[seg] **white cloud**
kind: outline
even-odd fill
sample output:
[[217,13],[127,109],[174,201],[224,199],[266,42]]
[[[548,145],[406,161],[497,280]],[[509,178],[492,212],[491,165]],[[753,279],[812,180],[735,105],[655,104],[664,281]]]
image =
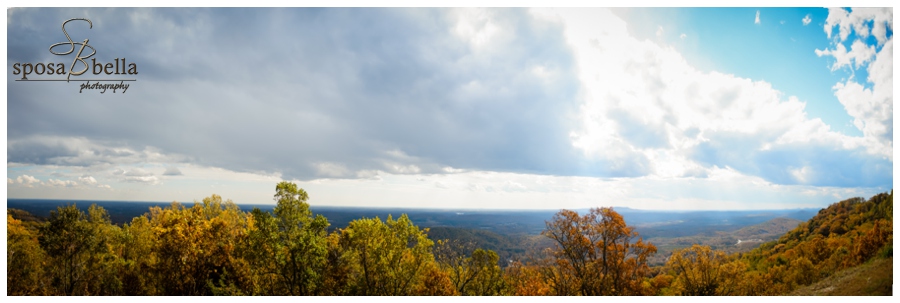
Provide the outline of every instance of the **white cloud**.
[[454,173],[459,173],[467,171],[463,169],[459,169],[447,166],[447,167],[442,168],[442,172],[451,174]]
[[418,174],[422,172],[421,168],[413,164],[405,165],[396,162],[384,161],[384,167],[387,172],[397,174]]
[[[825,31],[830,38],[834,27],[838,27],[839,33],[832,42],[834,49],[816,50],[818,56],[832,56],[835,60],[831,70],[836,70],[845,66],[857,69],[865,66],[868,76],[862,84],[854,76],[833,86],[834,93],[849,115],[854,118],[853,123],[863,134],[863,143],[870,152],[892,159],[893,155],[892,143],[893,107],[893,58],[893,36],[886,37],[886,29],[892,29],[892,9],[869,9],[865,8],[855,9],[851,12],[838,8],[829,10],[829,15],[826,21]],[[849,53],[844,45],[852,31],[859,37],[853,41]],[[878,45],[868,45],[861,38],[868,37],[870,33],[876,37]]]
[[815,52],[817,56],[831,56],[835,58],[835,61],[831,68],[833,72],[844,66],[853,66],[852,63],[855,63],[855,67],[856,69],[868,63],[875,56],[876,51],[874,46],[868,45],[859,40],[857,40],[851,44],[851,50],[848,52],[843,44],[837,44],[835,49],[831,50],[827,49],[825,51],[816,49]]
[[133,168],[123,169],[116,169],[113,174],[119,174],[128,177],[142,177],[151,176],[154,174],[153,173],[149,171],[139,167],[131,167]]
[[[825,206],[843,198],[857,196],[870,196],[884,190],[876,188],[854,188],[772,184],[758,177],[745,175],[731,168],[712,167],[707,178],[666,178],[652,177],[603,179],[587,177],[548,176],[542,175],[472,171],[458,174],[430,176],[439,180],[432,182],[418,182],[419,176],[384,174],[384,183],[399,186],[373,186],[364,180],[346,180],[332,179],[297,183],[315,196],[311,203],[327,201],[332,205],[353,206],[392,205],[399,207],[463,208],[551,209],[568,208],[572,209],[605,206],[624,206],[642,209],[705,209],[712,210],[735,209],[775,209]],[[368,197],[363,202],[359,196]],[[355,190],[347,191],[348,187]]]
[[45,185],[53,187],[74,187],[78,185],[75,181],[70,180],[66,180],[48,179],[48,181],[43,183],[45,184]]
[[760,12],[761,11],[757,10],[754,23],[756,24],[760,24]]
[[504,185],[503,187],[505,191],[519,192],[528,190],[528,187],[518,182],[512,181],[507,181]]
[[138,167],[132,167],[120,168],[122,167],[112,170],[111,174],[117,177],[119,181],[123,182],[134,183],[138,183],[151,185],[155,185],[160,184],[159,178],[158,178],[151,172],[142,168]]
[[[892,27],[892,8],[855,8],[850,11],[840,8],[829,8],[829,14],[824,25],[824,29],[828,37],[831,39],[834,27],[838,27],[839,34],[836,38],[836,42],[840,43],[846,40],[853,30],[859,37],[866,38],[871,34],[876,37],[879,45],[886,43],[888,39],[886,34],[888,27]],[[871,21],[872,27],[868,26]]]
[[159,179],[155,176],[150,175],[152,176],[128,176],[124,178],[123,179],[124,182],[141,183],[151,185],[155,185],[160,184]]
[[381,176],[381,172],[377,170],[361,170],[356,173],[356,178],[362,179],[375,180],[379,180],[381,179],[380,174]]
[[317,176],[329,178],[337,178],[349,176],[350,173],[346,166],[339,163],[323,162],[314,164],[316,171]]
[[[585,12],[581,10],[547,10],[547,14],[559,14],[566,25],[566,39],[575,51],[584,102],[581,108],[581,128],[569,133],[574,146],[581,150],[586,158],[597,161],[590,169],[612,171],[625,167],[639,176],[674,178],[708,176],[711,166],[729,166],[745,174],[759,176],[770,182],[785,184],[851,185],[864,179],[844,176],[873,175],[883,177],[891,174],[879,164],[871,164],[862,149],[873,155],[882,155],[884,150],[865,143],[863,139],[834,132],[819,119],[809,119],[805,110],[805,102],[776,90],[769,83],[716,72],[703,72],[691,66],[675,49],[629,36],[622,20],[604,10]],[[817,161],[809,169],[814,171],[831,170],[831,177],[793,179],[789,167],[803,167],[807,161]],[[811,157],[837,157],[848,163],[870,163],[865,169],[852,165],[825,167],[832,159],[810,160]],[[603,49],[591,47],[590,40],[604,40]],[[889,117],[890,109],[877,110],[878,118]],[[816,152],[811,146],[835,152],[829,153]],[[871,165],[882,167],[876,173]]]
[[809,14],[807,14],[802,20],[803,25],[805,26],[811,23],[811,15]]
[[78,181],[84,184],[89,185],[96,185],[97,183],[96,179],[91,176],[83,176],[78,178]]
[[680,39],[684,39],[688,36],[687,35],[683,33],[680,35]]
[[456,25],[453,32],[469,43],[472,48],[479,51],[486,50],[491,43],[497,42],[496,39],[502,35],[502,28],[493,22],[493,15],[491,10],[472,8],[466,9],[455,9],[451,14],[456,17]]
[[25,185],[30,187],[33,184],[38,184],[42,182],[38,179],[32,176],[28,175],[22,175],[16,178],[17,183]]
[[800,183],[806,183],[808,182],[810,177],[814,175],[814,174],[813,170],[809,167],[804,166],[804,167],[796,169],[791,169],[790,171],[794,178]]

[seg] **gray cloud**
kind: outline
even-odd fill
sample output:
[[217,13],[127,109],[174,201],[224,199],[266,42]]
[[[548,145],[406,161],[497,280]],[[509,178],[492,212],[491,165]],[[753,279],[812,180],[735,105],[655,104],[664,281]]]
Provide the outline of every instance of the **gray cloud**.
[[[138,65],[139,75],[126,94],[77,93],[76,84],[9,82],[8,153],[11,162],[84,166],[116,158],[135,158],[134,154],[109,154],[115,151],[138,154],[143,147],[158,149],[163,155],[187,155],[184,161],[242,171],[280,172],[287,178],[320,178],[320,163],[332,163],[348,169],[341,177],[353,177],[363,170],[380,170],[397,173],[440,173],[443,167],[557,174],[578,174],[573,150],[567,136],[577,104],[573,60],[562,38],[560,25],[533,21],[525,10],[497,10],[492,22],[503,30],[487,50],[473,48],[463,37],[454,36],[455,16],[448,10],[338,9],[239,10],[227,9],[136,9],[90,10],[24,9],[9,13],[9,62],[59,61],[46,51],[49,44],[66,40],[59,29],[61,20],[81,15],[93,19],[93,29],[70,30],[74,40],[89,36],[98,61],[109,62],[121,56]],[[48,133],[65,138],[85,138],[76,146],[35,139]],[[553,77],[544,79],[532,71],[539,67],[552,72]],[[389,155],[397,150],[408,156],[403,160]],[[85,147],[101,141],[110,149]]]
[[[490,10],[491,21],[458,22],[459,14],[454,10],[413,9],[13,9],[8,12],[8,62],[72,62],[47,52],[49,45],[66,40],[59,23],[73,17],[91,18],[94,27],[73,26],[69,32],[75,40],[89,38],[101,63],[123,58],[138,65],[140,74],[126,93],[78,92],[78,83],[21,83],[8,74],[8,163],[115,168],[122,164],[163,163],[167,168],[163,176],[181,175],[175,164],[188,163],[246,172],[280,173],[285,179],[340,178],[377,178],[377,170],[397,174],[446,173],[445,168],[561,175],[636,177],[651,173],[651,162],[640,150],[673,148],[669,134],[709,139],[686,151],[688,159],[705,166],[728,166],[775,183],[847,186],[882,186],[892,183],[892,161],[877,158],[858,149],[839,149],[826,145],[785,145],[764,151],[762,145],[777,140],[788,128],[767,129],[751,134],[709,131],[689,126],[682,133],[670,128],[683,118],[661,97],[682,94],[690,100],[703,95],[716,102],[692,104],[693,109],[713,116],[746,94],[739,85],[723,86],[716,92],[702,92],[699,83],[682,92],[666,85],[664,59],[641,53],[642,62],[629,62],[627,70],[641,77],[640,92],[651,93],[650,104],[664,112],[657,121],[644,121],[632,111],[616,110],[618,101],[603,99],[613,109],[606,113],[623,142],[615,156],[587,157],[573,147],[570,134],[579,128],[580,86],[572,51],[567,44],[561,23],[536,20],[524,9]],[[122,181],[157,184],[160,180],[148,171],[123,170],[117,175]],[[471,38],[459,33],[462,24],[475,33]],[[594,39],[600,50],[618,47]],[[685,175],[704,177],[704,170],[690,170]]]
[[820,186],[861,186],[866,187],[889,186],[892,179],[892,161],[885,159],[871,156],[862,148],[846,150],[825,144],[813,142],[804,144],[789,144],[768,149],[764,149],[765,138],[758,135],[728,132],[705,134],[711,140],[699,144],[688,152],[692,158],[702,164],[710,166],[731,167],[744,173],[757,176],[776,184],[804,184]]
[[167,167],[163,174],[165,176],[180,176],[184,174],[178,169],[179,168],[172,166],[174,167]]
[[131,147],[127,141],[106,141],[81,137],[70,137],[35,135],[18,138],[9,138],[7,143],[8,161],[15,163],[28,163],[46,165],[75,166],[88,166],[126,164],[149,162],[176,162],[185,161],[186,157],[175,155],[163,155],[158,149],[151,147],[145,147],[141,150]]

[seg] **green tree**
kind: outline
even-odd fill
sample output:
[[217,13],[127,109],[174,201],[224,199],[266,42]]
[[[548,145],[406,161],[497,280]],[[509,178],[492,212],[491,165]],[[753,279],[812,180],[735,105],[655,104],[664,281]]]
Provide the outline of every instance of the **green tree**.
[[456,292],[462,295],[478,296],[499,295],[504,291],[505,284],[502,272],[499,266],[499,257],[496,252],[490,250],[474,249],[474,244],[470,242],[464,243],[454,240],[439,240],[435,248],[435,259],[443,270],[447,272]]
[[145,296],[158,294],[157,281],[154,275],[149,274],[152,269],[156,267],[156,258],[154,250],[154,245],[156,245],[155,236],[149,220],[146,216],[140,216],[132,219],[131,223],[123,226],[121,238],[119,242],[121,254],[121,276],[123,291],[123,295],[138,295]]
[[87,276],[85,280],[87,285],[88,293],[92,295],[122,295],[122,285],[119,275],[121,265],[120,252],[118,243],[121,239],[122,233],[121,228],[112,224],[110,220],[108,212],[102,207],[95,205],[91,205],[86,215],[87,223],[94,238],[95,246],[88,255]]
[[273,215],[256,209],[252,211],[254,226],[250,233],[251,247],[259,253],[254,263],[257,274],[276,278],[274,285],[269,285],[266,294],[275,294],[281,291],[291,295],[311,295],[323,293],[322,285],[324,281],[323,272],[326,265],[327,244],[326,239],[328,223],[327,219],[320,215],[313,217],[308,204],[308,193],[293,183],[284,181],[277,184],[274,198],[277,202]]
[[52,280],[52,285],[57,294],[70,295],[92,295],[88,291],[87,282],[90,257],[99,249],[99,237],[95,236],[95,231],[88,222],[84,213],[77,209],[75,205],[61,206],[51,212],[50,217],[46,225],[42,228],[39,238],[39,243],[49,257],[51,269],[49,273]]
[[405,214],[395,221],[390,215],[385,222],[377,218],[353,220],[347,228],[341,231],[342,241],[356,262],[352,294],[361,295],[409,295],[416,294],[416,290],[421,289],[424,277],[430,266],[435,266],[431,250],[433,243],[426,235],[427,230],[421,230],[410,221]]
[[451,283],[458,293],[464,294],[466,286],[474,279],[477,270],[470,267],[471,258],[467,257],[474,251],[474,242],[464,242],[457,240],[438,240],[433,250],[436,261],[443,270],[448,273]]
[[491,250],[484,250],[479,248],[474,251],[469,259],[468,266],[473,272],[473,280],[463,288],[462,294],[474,296],[489,296],[500,295],[504,292],[505,284],[499,264],[499,257],[497,253]]

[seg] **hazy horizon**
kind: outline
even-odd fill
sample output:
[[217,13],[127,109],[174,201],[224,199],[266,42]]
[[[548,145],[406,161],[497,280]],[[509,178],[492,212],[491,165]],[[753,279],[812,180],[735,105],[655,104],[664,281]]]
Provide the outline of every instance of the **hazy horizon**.
[[[456,208],[434,207],[400,207],[385,205],[343,205],[311,204],[310,208],[341,208],[380,209],[417,210],[428,210],[467,211],[539,211],[556,212],[564,208]],[[586,211],[592,208],[611,207],[618,211],[657,212],[744,212],[767,211],[808,210],[817,210],[822,208],[812,207],[786,208],[776,209],[643,209],[626,206],[606,205],[598,205],[593,207],[581,208],[569,208],[567,209],[578,211]],[[137,200],[113,200],[91,199],[54,199],[32,198],[7,198],[7,204],[10,200],[23,201],[67,201],[75,203],[84,202],[90,203],[95,202],[134,203],[163,204],[169,204],[176,202],[181,204],[190,205],[194,203],[202,203],[201,199],[193,200],[149,201]],[[244,203],[236,201],[231,201],[240,206],[276,206],[276,202],[266,203]],[[860,197],[866,199],[872,197]]]

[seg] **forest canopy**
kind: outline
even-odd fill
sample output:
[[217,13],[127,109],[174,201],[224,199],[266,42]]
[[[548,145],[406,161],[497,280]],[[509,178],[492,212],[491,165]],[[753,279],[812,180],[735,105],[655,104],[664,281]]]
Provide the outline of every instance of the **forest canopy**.
[[[654,244],[646,242],[613,208],[594,208],[582,214],[571,210],[561,210],[548,220],[542,234],[554,244],[543,250],[530,252],[516,260],[501,260],[497,252],[456,239],[432,239],[428,229],[416,226],[407,215],[354,219],[346,227],[331,228],[327,218],[311,213],[308,193],[292,182],[278,182],[274,196],[277,206],[271,211],[242,211],[231,201],[214,194],[189,206],[175,202],[166,207],[151,207],[147,213],[121,225],[111,224],[107,210],[93,204],[85,213],[74,205],[60,206],[44,219],[10,208],[7,217],[7,295],[478,295],[785,295],[847,269],[878,259],[892,259],[892,192],[876,195],[870,199],[854,198],[833,204],[776,241],[764,244],[749,252],[729,255],[698,244],[674,252],[663,266],[649,267],[647,259],[658,253]],[[876,294],[891,294],[892,276],[885,289],[875,289]]]

